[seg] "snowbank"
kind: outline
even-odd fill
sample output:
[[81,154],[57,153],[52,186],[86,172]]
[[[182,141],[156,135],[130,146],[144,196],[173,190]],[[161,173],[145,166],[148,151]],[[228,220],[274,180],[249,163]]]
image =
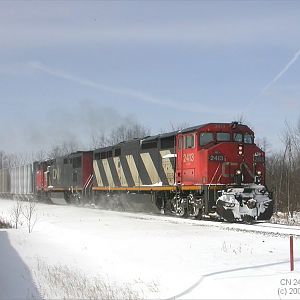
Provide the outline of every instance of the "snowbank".
[[[82,294],[74,294],[77,289],[81,290],[87,295],[95,295],[97,287],[106,291],[110,299],[127,298],[172,299],[176,298],[185,299],[255,299],[299,298],[299,294],[280,294],[282,288],[290,288],[282,280],[291,279],[299,279],[300,289],[300,264],[298,260],[300,252],[300,238],[295,238],[295,272],[289,272],[289,248],[288,238],[289,230],[269,227],[243,225],[178,219],[170,217],[109,211],[87,208],[37,204],[37,220],[32,233],[28,233],[24,219],[20,229],[1,230],[1,241],[0,279],[5,277],[7,287],[14,287],[7,290],[0,289],[0,299],[12,299],[21,294],[26,297],[31,294],[33,298],[84,298]],[[14,202],[10,200],[0,200],[0,216],[10,220]],[[295,227],[293,233],[299,233],[300,228]]]

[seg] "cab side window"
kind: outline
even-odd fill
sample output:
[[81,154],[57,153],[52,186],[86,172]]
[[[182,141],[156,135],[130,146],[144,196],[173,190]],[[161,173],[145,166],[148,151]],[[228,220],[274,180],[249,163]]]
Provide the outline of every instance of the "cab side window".
[[182,148],[183,144],[182,146],[183,141],[182,137],[179,137],[178,142],[178,148],[180,151],[183,147]]
[[77,168],[81,168],[81,157],[77,157],[73,158],[73,164],[72,165],[74,169]]
[[183,148],[187,149],[190,148],[194,148],[195,145],[194,140],[194,134],[189,134],[191,135],[186,135],[184,139],[184,145],[185,147]]
[[200,133],[199,140],[200,138],[200,146],[203,146],[209,144],[209,143],[214,141],[213,133],[207,132],[203,132],[205,133]]

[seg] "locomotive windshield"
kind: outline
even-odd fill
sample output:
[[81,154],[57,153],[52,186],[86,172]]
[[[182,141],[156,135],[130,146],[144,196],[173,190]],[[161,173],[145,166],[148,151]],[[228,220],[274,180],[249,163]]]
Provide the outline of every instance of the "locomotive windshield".
[[204,133],[200,133],[200,146],[203,146],[208,144],[209,143],[214,141],[213,133],[209,132],[202,132]]
[[253,142],[254,137],[253,136],[249,134],[245,134],[244,137],[244,143],[247,144],[252,144]]
[[232,141],[240,143],[251,144],[255,143],[254,142],[254,136],[250,134],[235,133],[234,132],[232,138],[230,133],[226,132],[218,132],[214,134],[215,133],[209,132],[201,132],[199,138],[200,146],[204,146],[210,143],[215,141],[218,142],[227,142]]
[[243,135],[240,133],[234,133],[234,141],[237,142],[242,142],[243,140]]
[[230,133],[218,132],[217,135],[217,141],[220,142],[226,141],[230,141]]

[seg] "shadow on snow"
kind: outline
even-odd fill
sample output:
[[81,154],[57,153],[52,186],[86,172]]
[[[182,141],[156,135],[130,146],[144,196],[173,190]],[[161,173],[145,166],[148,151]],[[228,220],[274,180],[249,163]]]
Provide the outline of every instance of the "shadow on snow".
[[30,271],[27,266],[23,261],[15,250],[10,243],[8,236],[6,231],[1,230],[0,233],[0,299],[42,299],[42,298],[36,287],[34,282]]

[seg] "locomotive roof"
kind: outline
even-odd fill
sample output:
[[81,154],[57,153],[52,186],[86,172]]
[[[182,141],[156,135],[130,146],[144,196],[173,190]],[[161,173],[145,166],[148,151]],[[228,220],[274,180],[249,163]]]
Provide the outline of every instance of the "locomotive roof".
[[107,151],[117,147],[124,143],[134,143],[138,142],[142,144],[158,140],[159,139],[174,137],[179,133],[186,133],[195,131],[201,128],[204,128],[209,126],[218,125],[225,125],[229,126],[231,125],[233,129],[235,127],[233,126],[245,127],[249,128],[249,129],[252,133],[252,130],[246,125],[236,122],[233,122],[229,123],[207,123],[190,127],[175,131],[159,134],[151,136],[147,136],[143,138],[136,138],[129,140],[120,142],[120,143],[112,145],[106,147],[102,147],[94,150],[94,152],[96,152]]
[[234,121],[235,122],[227,123],[208,123],[191,127],[186,128],[179,131],[177,132],[180,133],[186,133],[198,130],[198,129],[210,126],[217,125],[222,125],[231,126],[234,130],[236,127],[240,127],[248,128],[252,133],[252,131],[247,125],[239,123]]
[[79,150],[74,152],[61,156],[63,157],[67,157],[75,155],[79,155],[80,154],[92,152],[91,150],[85,151],[87,150]]
[[205,127],[215,125],[224,125],[239,126],[248,127],[247,125],[241,124],[237,122],[234,122],[230,123],[207,123],[186,128],[179,130],[161,134],[156,135],[152,136],[148,136],[142,139],[141,140],[142,144],[144,142],[148,142],[153,141],[159,139],[166,138],[174,136],[179,133],[185,133],[192,132]]
[[148,142],[153,141],[159,139],[161,139],[175,136],[178,132],[179,131],[174,131],[172,132],[160,134],[153,136],[148,136],[142,139],[141,138],[142,143],[144,142]]
[[178,132],[183,133],[185,133],[197,130],[208,125],[209,125],[209,123],[207,124],[199,125],[191,127],[186,128],[178,131]]

